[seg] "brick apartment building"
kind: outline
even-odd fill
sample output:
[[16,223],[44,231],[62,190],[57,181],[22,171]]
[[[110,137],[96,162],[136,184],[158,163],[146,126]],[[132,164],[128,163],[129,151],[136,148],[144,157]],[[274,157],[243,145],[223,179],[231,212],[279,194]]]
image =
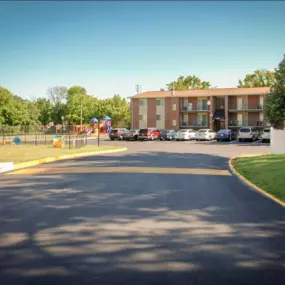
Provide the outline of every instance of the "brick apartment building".
[[223,88],[200,90],[174,91],[153,91],[141,93],[131,97],[131,127],[135,129],[150,127],[161,129],[199,128],[210,128],[216,131],[227,128],[236,129],[242,126],[248,126],[257,127],[261,129],[269,125],[265,122],[263,109],[264,103],[264,98],[269,92],[269,87],[259,87],[257,88]]

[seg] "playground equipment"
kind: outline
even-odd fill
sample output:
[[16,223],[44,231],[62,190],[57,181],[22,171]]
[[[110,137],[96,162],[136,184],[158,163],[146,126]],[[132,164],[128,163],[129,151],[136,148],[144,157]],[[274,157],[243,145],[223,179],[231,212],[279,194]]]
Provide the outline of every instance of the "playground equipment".
[[62,148],[64,147],[64,143],[65,139],[63,135],[61,138],[60,138],[56,136],[54,136],[53,141],[53,147],[56,148]]
[[[100,134],[106,134],[110,132],[111,128],[111,118],[109,116],[105,116],[103,120],[101,121],[99,126]],[[93,129],[90,134],[93,133],[96,135],[98,135],[98,123],[99,123],[97,118],[91,118],[90,121],[90,128],[87,133],[91,130],[91,128]]]

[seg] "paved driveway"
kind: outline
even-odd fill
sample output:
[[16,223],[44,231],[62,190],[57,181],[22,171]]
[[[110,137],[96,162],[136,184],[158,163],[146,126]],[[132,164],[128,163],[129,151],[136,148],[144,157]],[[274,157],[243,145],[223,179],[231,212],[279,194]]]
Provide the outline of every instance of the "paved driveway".
[[0,284],[108,284],[177,284],[218,285],[243,284],[285,284],[285,209],[248,188],[228,171],[228,157],[242,153],[259,153],[268,151],[268,146],[244,144],[218,144],[214,142],[107,142],[103,144],[114,144],[127,145],[129,150],[124,153],[85,158],[42,165],[23,172],[1,176],[0,205]]

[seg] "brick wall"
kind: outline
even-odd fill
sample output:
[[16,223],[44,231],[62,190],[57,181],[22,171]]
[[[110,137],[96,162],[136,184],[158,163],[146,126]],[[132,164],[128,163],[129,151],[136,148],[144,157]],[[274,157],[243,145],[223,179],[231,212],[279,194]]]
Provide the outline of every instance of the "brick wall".
[[156,127],[156,99],[154,98],[150,98],[152,99],[147,99],[147,127]]
[[193,121],[196,121],[196,125],[197,123],[197,114],[195,113],[189,113],[188,115],[188,119],[189,125],[193,125]]
[[[181,104],[180,99],[179,97],[175,97],[175,95],[171,97],[171,107],[172,105],[172,104],[176,104],[176,111],[172,111],[171,114],[171,129],[175,129],[175,130],[180,128],[180,105],[181,107],[180,102]],[[173,120],[176,120],[176,127],[174,126],[173,125]]]
[[228,100],[229,102],[229,109],[237,109],[237,96],[229,96]]
[[[172,129],[172,119],[171,121],[172,115],[171,115],[172,113],[172,99],[170,98],[166,98],[165,101],[165,128],[168,129]],[[179,109],[179,106],[176,106],[177,109]]]
[[252,109],[258,106],[260,102],[260,95],[251,95],[253,96],[248,96],[248,104],[249,108],[253,108]]
[[229,125],[231,121],[237,121],[237,113],[229,113]]
[[195,110],[197,108],[197,104],[198,100],[197,97],[188,97],[188,103],[192,103],[192,108]]
[[139,128],[139,99],[132,99],[132,108],[131,117],[132,115],[131,126],[132,128],[137,129]]
[[256,126],[257,124],[258,121],[259,123],[260,119],[259,112],[249,112],[248,115],[248,121],[249,125]]

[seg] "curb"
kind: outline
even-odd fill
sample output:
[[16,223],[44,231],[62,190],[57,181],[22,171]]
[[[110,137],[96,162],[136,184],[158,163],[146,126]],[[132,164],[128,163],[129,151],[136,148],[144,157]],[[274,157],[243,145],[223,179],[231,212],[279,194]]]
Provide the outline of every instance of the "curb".
[[268,193],[259,187],[248,180],[243,176],[235,170],[232,164],[232,160],[236,159],[234,158],[245,157],[251,157],[263,155],[267,155],[263,153],[264,154],[259,154],[243,155],[239,155],[231,157],[228,164],[232,172],[247,185],[253,188],[261,194],[272,200],[278,204],[284,207],[285,207],[285,202],[284,202],[272,195]]
[[26,168],[38,165],[55,161],[77,158],[88,156],[92,156],[96,155],[113,153],[122,152],[127,150],[127,147],[117,149],[113,150],[106,150],[81,153],[78,153],[69,155],[65,155],[54,157],[49,157],[37,160],[29,161],[21,163],[15,164],[14,164],[12,169],[9,169],[0,171],[0,173],[4,173],[10,171]]

